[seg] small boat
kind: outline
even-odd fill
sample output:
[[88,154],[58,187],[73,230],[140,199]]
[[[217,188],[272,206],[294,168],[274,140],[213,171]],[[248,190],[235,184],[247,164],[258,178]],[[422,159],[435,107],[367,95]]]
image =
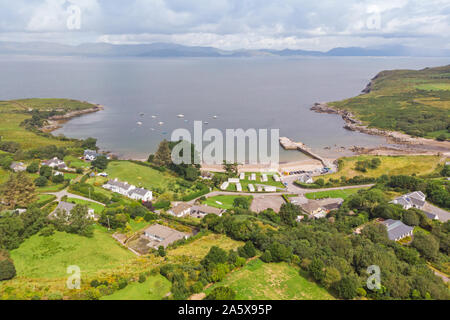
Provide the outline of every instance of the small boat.
[[142,118],[145,114],[144,113],[140,113],[140,115]]
[[205,120],[204,124],[207,125],[210,123],[206,121]]
[[137,121],[137,125],[142,126],[143,124],[143,123],[139,121],[138,123]]
[[160,126],[164,125],[164,122],[160,122],[158,123]]
[[152,119],[156,119],[158,117],[156,115],[152,115],[151,117]]
[[215,115],[214,117],[213,115],[213,119],[217,119],[219,117]]
[[184,118],[184,115],[182,114],[177,115],[178,118]]
[[155,129],[154,128],[150,128],[151,131],[155,131]]

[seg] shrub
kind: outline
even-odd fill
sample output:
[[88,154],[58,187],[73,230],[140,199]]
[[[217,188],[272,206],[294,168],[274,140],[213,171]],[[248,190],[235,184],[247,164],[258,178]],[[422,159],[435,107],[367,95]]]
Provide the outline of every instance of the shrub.
[[206,300],[234,300],[236,296],[236,295],[235,291],[231,288],[221,286],[223,287],[218,287],[212,290],[210,294],[204,299]]
[[14,264],[12,260],[8,258],[1,258],[2,256],[0,255],[0,281],[7,280],[14,278],[16,275],[16,270]]
[[144,283],[146,280],[146,276],[144,274],[140,274],[139,277],[138,282],[140,283]]

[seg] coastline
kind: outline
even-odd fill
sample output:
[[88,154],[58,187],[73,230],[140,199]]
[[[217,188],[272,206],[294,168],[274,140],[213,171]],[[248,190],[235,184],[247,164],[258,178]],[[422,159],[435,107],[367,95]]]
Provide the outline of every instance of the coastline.
[[69,112],[65,114],[61,115],[53,116],[47,119],[47,124],[39,129],[43,132],[50,133],[62,127],[65,123],[74,118],[82,116],[88,114],[98,112],[104,110],[104,106],[99,104],[89,103],[95,106],[94,107],[87,109],[80,110]]

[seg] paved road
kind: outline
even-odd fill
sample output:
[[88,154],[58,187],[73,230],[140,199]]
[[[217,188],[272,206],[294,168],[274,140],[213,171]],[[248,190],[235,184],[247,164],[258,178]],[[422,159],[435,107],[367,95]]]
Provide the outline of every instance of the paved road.
[[62,201],[60,200],[65,196],[72,198],[88,201],[104,206],[106,205],[102,203],[88,198],[73,194],[69,193],[65,188],[64,190],[54,193],[45,193],[48,194],[56,196],[58,201]]
[[450,212],[447,211],[433,205],[428,202],[427,201],[423,209],[423,211],[424,211],[435,214],[439,217],[439,221],[444,222],[450,220]]

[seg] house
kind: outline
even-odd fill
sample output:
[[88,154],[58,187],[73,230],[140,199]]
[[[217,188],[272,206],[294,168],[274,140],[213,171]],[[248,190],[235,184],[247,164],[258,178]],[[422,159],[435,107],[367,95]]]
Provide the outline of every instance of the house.
[[171,244],[179,240],[188,238],[188,235],[186,234],[170,228],[159,224],[155,224],[145,229],[143,237],[150,241],[147,246],[152,248],[157,249],[161,246],[165,248]]
[[228,181],[230,183],[239,183],[240,181],[240,179],[238,178],[229,178]]
[[258,192],[262,192],[263,190],[262,186],[257,186],[257,190]]
[[323,208],[324,209],[328,212],[335,210],[338,210],[342,205],[342,201],[336,201],[338,202],[334,202],[326,204],[322,206]]
[[221,185],[220,189],[222,190],[226,190],[228,188],[229,184],[229,182],[225,182]]
[[[76,204],[63,201],[59,201],[58,205],[55,210],[51,213],[50,212],[49,218],[53,218],[56,217],[56,213],[59,211],[61,211],[64,215],[69,216],[71,215],[71,212],[76,205]],[[92,219],[96,219],[96,216],[94,210],[89,208],[88,210],[88,214],[87,218]]]
[[252,181],[256,181],[256,174],[254,173],[252,173],[250,179]]
[[305,217],[302,215],[298,215],[296,218],[296,222],[301,222]]
[[182,217],[191,213],[191,205],[190,205],[186,203],[180,203],[178,204],[168,211],[168,213],[177,217]]
[[433,213],[427,212],[424,211],[424,213],[429,219],[434,220],[439,220],[439,216],[438,215]]
[[281,178],[277,175],[276,174],[272,176],[273,180],[277,182],[281,182]]
[[128,197],[134,200],[139,200],[144,202],[148,202],[152,200],[152,191],[142,188],[135,188],[128,192]]
[[129,197],[129,194],[131,190],[136,189],[136,187],[125,182],[118,181],[117,177],[116,179],[112,180],[110,180],[105,184],[102,187],[113,192],[118,193],[124,196]]
[[426,196],[420,191],[416,191],[411,193],[410,193],[397,198],[392,201],[391,202],[391,203],[400,205],[406,210],[413,208],[422,209],[424,206],[426,202],[425,203]]
[[311,175],[307,173],[304,173],[298,176],[298,180],[300,183],[311,184],[314,182]]
[[301,204],[301,208],[307,213],[311,216],[315,218],[321,218],[325,217],[327,213],[325,209],[321,206],[319,202],[315,201],[308,201],[307,203]]
[[106,177],[108,177],[108,174],[104,172],[100,173],[98,173],[97,176]]
[[198,218],[202,218],[209,214],[214,214],[220,217],[221,217],[224,210],[209,206],[205,205],[201,205],[197,206],[193,206],[191,209],[191,216],[197,217]]
[[236,189],[238,192],[242,192],[242,185],[239,183],[236,184]]
[[398,241],[406,237],[414,235],[413,234],[413,232],[414,228],[410,226],[405,225],[404,223],[398,220],[394,220],[390,219],[383,221],[382,224],[386,226],[389,240]]
[[25,171],[26,169],[26,165],[25,167],[24,163],[20,162],[14,162],[10,165],[10,169],[14,171],[14,172],[18,172]]
[[88,161],[93,161],[97,159],[101,154],[100,154],[93,150],[85,150],[84,153],[84,159]]
[[52,173],[54,174],[52,175],[57,176],[64,176],[64,173],[57,171],[56,171]]
[[241,180],[245,180],[245,173],[240,173],[240,175],[239,179]]
[[248,184],[248,188],[250,192],[255,192],[255,188],[254,188],[253,184]]
[[51,167],[52,168],[56,168],[60,170],[67,170],[68,168],[64,161],[60,160],[56,157],[54,158],[43,162],[42,165]]
[[263,182],[267,182],[268,180],[268,178],[266,174],[262,174],[261,177],[261,181]]

